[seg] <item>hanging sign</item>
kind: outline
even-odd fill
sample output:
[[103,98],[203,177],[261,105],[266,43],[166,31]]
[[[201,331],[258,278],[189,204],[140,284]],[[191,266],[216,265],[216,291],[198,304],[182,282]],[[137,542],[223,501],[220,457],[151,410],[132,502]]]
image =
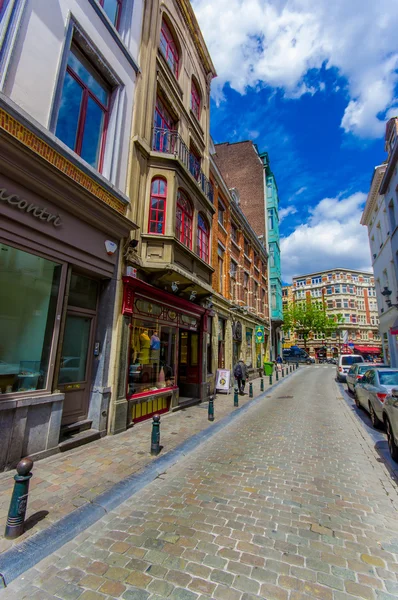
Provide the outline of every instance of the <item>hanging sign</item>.
[[218,369],[216,373],[216,391],[227,393],[229,392],[230,384],[230,370],[222,369]]
[[264,342],[264,326],[260,325],[257,325],[255,329],[255,339],[257,344],[260,344]]

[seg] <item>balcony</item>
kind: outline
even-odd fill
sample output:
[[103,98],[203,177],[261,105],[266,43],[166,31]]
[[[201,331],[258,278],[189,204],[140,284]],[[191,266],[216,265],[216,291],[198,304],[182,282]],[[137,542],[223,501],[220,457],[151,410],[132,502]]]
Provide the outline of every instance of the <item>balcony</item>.
[[153,130],[153,137],[152,148],[154,151],[172,155],[180,160],[184,165],[209,201],[213,203],[213,187],[211,183],[200,168],[200,163],[196,156],[191,153],[186,145],[177,131],[164,129],[155,127]]

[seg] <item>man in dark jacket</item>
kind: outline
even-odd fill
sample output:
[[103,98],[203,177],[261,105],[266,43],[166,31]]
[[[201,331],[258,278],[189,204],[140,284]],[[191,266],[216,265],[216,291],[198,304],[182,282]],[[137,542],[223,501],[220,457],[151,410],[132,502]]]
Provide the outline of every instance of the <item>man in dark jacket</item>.
[[234,376],[237,382],[240,395],[244,395],[244,391],[246,380],[248,377],[248,369],[241,356],[234,368]]

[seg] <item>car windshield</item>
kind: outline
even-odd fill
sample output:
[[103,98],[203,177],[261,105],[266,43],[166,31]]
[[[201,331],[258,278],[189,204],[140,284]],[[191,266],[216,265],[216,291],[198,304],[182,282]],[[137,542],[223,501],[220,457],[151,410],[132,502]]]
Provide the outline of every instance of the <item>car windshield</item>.
[[365,365],[358,366],[358,373],[362,374],[365,373],[368,369],[369,371],[369,364]]
[[343,356],[342,359],[341,364],[344,365],[351,365],[356,363],[363,362],[363,358],[358,356]]
[[391,386],[394,385],[398,385],[398,371],[388,371],[390,372],[384,371],[386,372],[379,372],[379,380],[381,385]]

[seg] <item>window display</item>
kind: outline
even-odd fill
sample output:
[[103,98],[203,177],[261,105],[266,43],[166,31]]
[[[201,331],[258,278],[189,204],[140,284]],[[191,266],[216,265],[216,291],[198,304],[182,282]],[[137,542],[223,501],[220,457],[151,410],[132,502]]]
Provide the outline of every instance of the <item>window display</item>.
[[128,381],[128,396],[175,386],[175,361],[176,329],[165,325],[158,325],[142,319],[132,319],[131,331],[130,357]]
[[[0,243],[0,330],[2,334],[0,341],[0,393],[24,392],[40,390],[46,387],[61,272],[62,266],[57,263]],[[7,289],[7,296],[3,291]]]

